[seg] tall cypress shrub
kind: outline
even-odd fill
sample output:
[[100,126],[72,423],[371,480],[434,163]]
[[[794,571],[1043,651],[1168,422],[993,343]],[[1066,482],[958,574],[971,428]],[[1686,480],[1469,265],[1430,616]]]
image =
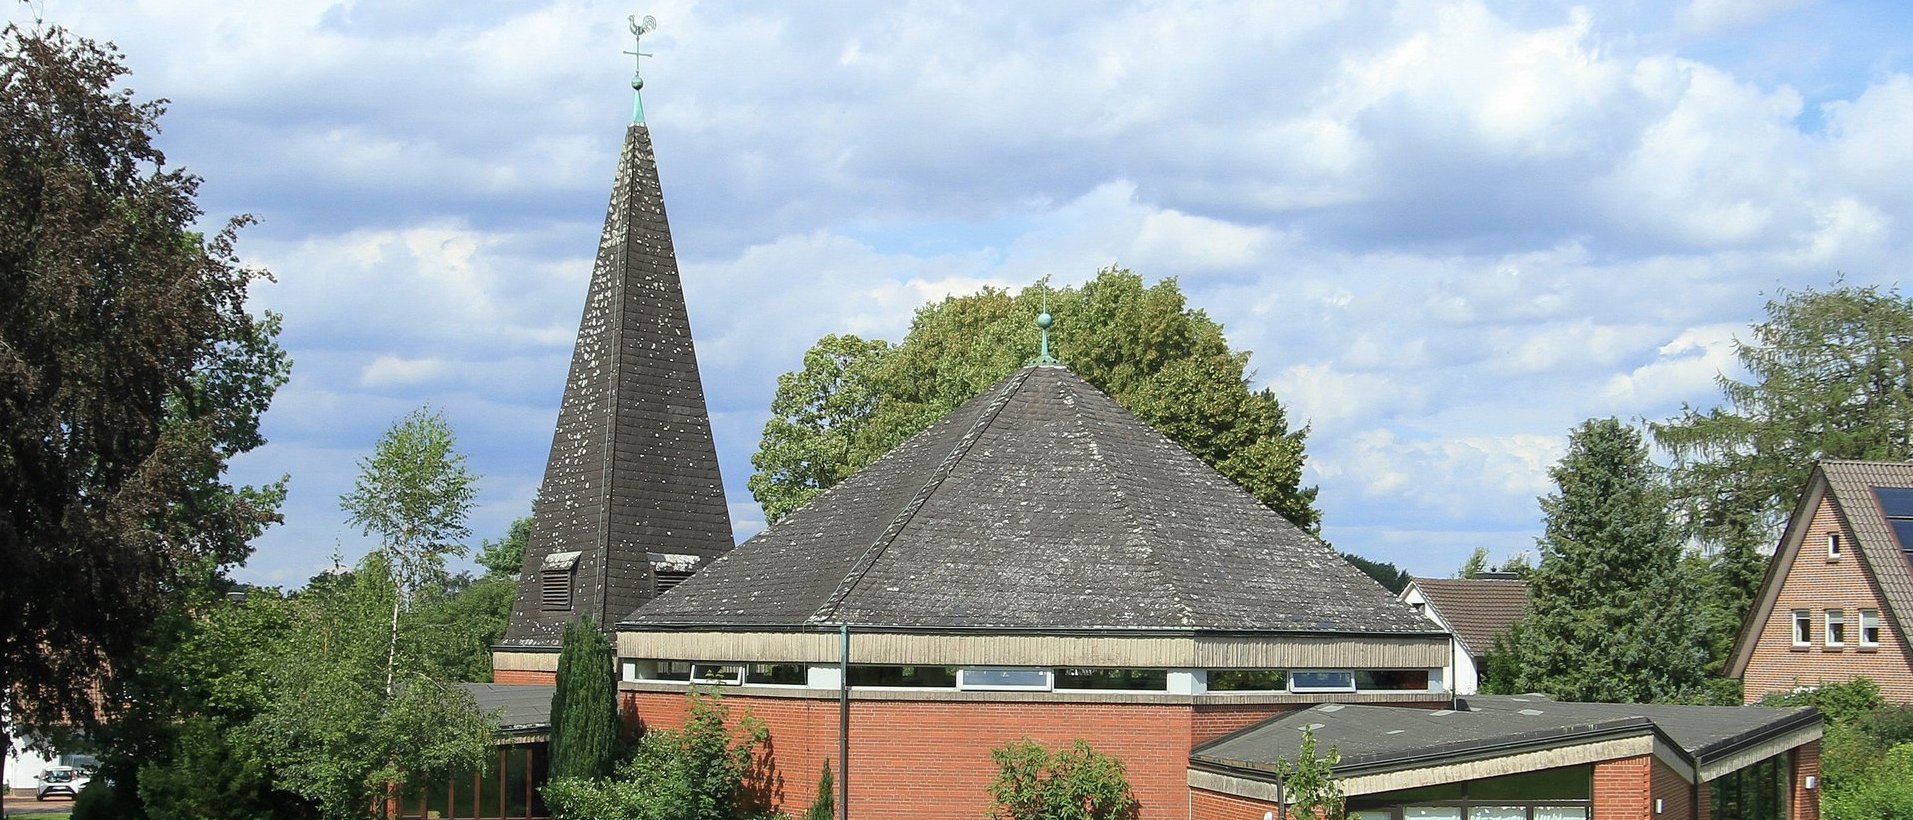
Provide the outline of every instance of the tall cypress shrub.
[[581,617],[568,624],[563,635],[557,673],[557,683],[551,706],[550,777],[599,778],[610,775],[617,748],[617,714],[613,651],[608,641],[592,621]]

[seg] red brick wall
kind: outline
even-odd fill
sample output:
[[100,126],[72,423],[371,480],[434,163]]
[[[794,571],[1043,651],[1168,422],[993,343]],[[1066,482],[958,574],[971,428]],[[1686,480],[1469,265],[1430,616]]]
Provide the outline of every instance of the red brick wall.
[[[1750,703],[1771,692],[1788,690],[1796,686],[1866,676],[1879,683],[1886,699],[1913,704],[1913,669],[1903,651],[1898,631],[1902,628],[1882,604],[1880,593],[1861,566],[1850,530],[1831,502],[1823,500],[1811,519],[1802,545],[1794,559],[1772,610],[1762,625],[1743,677],[1745,700]],[[1862,607],[1881,611],[1882,634],[1879,648],[1859,649],[1859,611]],[[1844,609],[1847,621],[1847,647],[1825,647],[1825,609]],[[1797,649],[1792,643],[1792,610],[1805,609],[1813,614],[1812,645]],[[1831,561],[1827,556],[1826,533],[1838,531],[1842,535],[1843,558]],[[1907,565],[1897,562],[1883,571],[1908,571]]]
[[1191,789],[1191,820],[1261,820],[1267,812],[1274,811],[1276,807],[1275,803],[1255,800],[1198,789]]
[[1819,820],[1819,798],[1823,784],[1816,781],[1815,789],[1805,789],[1805,777],[1812,776],[1818,781],[1821,774],[1821,742],[1817,740],[1796,748],[1794,755],[1794,768],[1792,781],[1793,793],[1791,820]]
[[525,685],[552,685],[556,683],[556,671],[502,670],[493,670],[493,683],[500,684]]
[[1201,744],[1283,713],[1304,707],[1297,705],[1270,704],[1266,705],[1199,705],[1194,707],[1191,717],[1192,746]]
[[1592,820],[1644,820],[1651,816],[1651,771],[1654,761],[1650,754],[1595,763],[1594,767]]
[[[1662,800],[1662,813],[1655,815],[1655,820],[1694,820],[1693,786],[1677,773],[1656,758],[1652,766],[1651,798]],[[1648,808],[1652,811],[1653,807],[1651,799]]]
[[[853,815],[869,817],[956,818],[971,820],[985,815],[989,804],[988,787],[996,772],[989,750],[1024,736],[1055,749],[1080,737],[1102,752],[1122,758],[1145,820],[1188,817],[1187,756],[1191,746],[1191,706],[1179,705],[859,700],[852,702],[850,796]],[[764,723],[771,736],[763,755],[771,808],[800,815],[810,804],[823,760],[830,759],[838,775],[837,749],[838,707],[834,698],[780,698],[726,695],[734,720],[746,711]],[[685,697],[679,694],[625,692],[624,703],[646,727],[680,727],[686,716]]]

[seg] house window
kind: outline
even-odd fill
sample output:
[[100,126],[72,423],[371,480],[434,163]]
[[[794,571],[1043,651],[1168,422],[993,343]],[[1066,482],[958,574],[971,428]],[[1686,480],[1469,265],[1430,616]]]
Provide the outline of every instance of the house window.
[[1843,609],[1830,609],[1825,611],[1826,627],[1825,645],[1829,647],[1840,647],[1846,645],[1846,618]]
[[1827,554],[1829,559],[1837,560],[1842,557],[1842,546],[1840,533],[1836,532],[1830,532],[1826,534]]
[[1161,669],[1080,668],[1060,668],[1054,670],[1054,685],[1057,690],[1155,691],[1166,691],[1168,687],[1168,671]]
[[1811,646],[1811,614],[1809,610],[1792,610],[1793,645],[1798,646]]
[[954,688],[956,684],[956,670],[950,667],[914,666],[869,666],[858,665],[850,667],[849,685],[853,687],[938,688]]
[[1860,645],[1864,647],[1877,647],[1880,643],[1880,634],[1881,624],[1879,611],[1874,609],[1860,609],[1859,614],[1859,631]]
[[1288,683],[1288,670],[1239,669],[1237,670],[1207,670],[1207,691],[1215,692],[1234,691],[1260,692],[1264,691],[1281,692],[1286,690]]

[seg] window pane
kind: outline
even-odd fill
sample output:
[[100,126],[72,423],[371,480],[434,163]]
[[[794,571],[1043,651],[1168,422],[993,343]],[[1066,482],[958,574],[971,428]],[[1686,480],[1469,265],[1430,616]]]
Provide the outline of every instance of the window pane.
[[1591,799],[1592,768],[1588,766],[1570,766],[1472,781],[1469,785],[1470,799],[1505,800],[1512,799],[1535,800]]
[[956,684],[954,667],[898,666],[851,666],[849,683],[853,686],[937,688],[954,688]]
[[1209,670],[1207,676],[1207,687],[1209,691],[1286,691],[1288,683],[1288,672],[1284,670]]
[[1354,673],[1356,689],[1364,691],[1426,691],[1428,687],[1428,670],[1359,670]]
[[803,685],[808,682],[807,666],[800,664],[755,664],[751,666],[747,682],[753,684]]
[[1462,809],[1458,807],[1434,806],[1411,806],[1402,808],[1404,820],[1462,820]]
[[1054,669],[1054,687],[1059,690],[1104,690],[1167,691],[1167,669]]
[[958,686],[967,689],[1049,689],[1049,669],[1009,668],[963,668],[959,674]]
[[1588,808],[1575,806],[1577,807],[1535,807],[1534,812],[1534,820],[1588,820]]
[[1527,808],[1523,806],[1475,806],[1468,809],[1468,820],[1527,820]]
[[1290,672],[1290,690],[1298,692],[1309,691],[1348,691],[1354,689],[1354,672],[1345,670],[1306,670]]
[[1386,810],[1357,810],[1351,811],[1347,814],[1348,820],[1392,820],[1393,816],[1393,812]]

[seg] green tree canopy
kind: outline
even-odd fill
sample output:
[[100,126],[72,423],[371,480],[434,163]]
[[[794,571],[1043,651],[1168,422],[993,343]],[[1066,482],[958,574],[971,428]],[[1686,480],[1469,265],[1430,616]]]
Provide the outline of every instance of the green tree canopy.
[[1541,500],[1546,530],[1539,542],[1541,561],[1530,578],[1531,611],[1510,635],[1513,679],[1495,682],[1518,692],[1544,692],[1567,701],[1646,702],[1689,700],[1703,696],[1706,649],[1680,569],[1681,542],[1669,515],[1666,483],[1650,460],[1640,433],[1612,418],[1582,423],[1570,436],[1568,454],[1549,472],[1557,491]]
[[528,515],[516,519],[511,523],[505,536],[496,540],[488,539],[482,542],[475,560],[485,571],[486,575],[515,579],[521,570],[532,524],[532,517]]
[[1284,408],[1271,391],[1251,389],[1247,352],[1230,349],[1220,326],[1203,311],[1190,308],[1173,278],[1149,286],[1136,273],[1111,267],[1079,288],[1050,289],[1043,282],[1015,294],[993,288],[920,308],[904,341],[895,344],[840,335],[825,336],[805,354],[803,369],[781,376],[748,485],[772,522],[800,506],[1026,364],[1036,355],[1040,341],[1034,318],[1046,307],[1056,320],[1051,332],[1052,353],[1078,374],[1303,528],[1317,530],[1316,488],[1301,486],[1306,429],[1292,429]]
[[989,817],[993,820],[1134,820],[1141,807],[1135,799],[1121,759],[1098,752],[1081,738],[1054,752],[1027,738],[993,749],[990,754],[999,771],[990,788],[994,802]]
[[198,177],[168,166],[153,139],[164,106],[114,86],[127,71],[115,51],[57,29],[26,31],[8,25],[0,43],[0,702],[6,720],[38,725],[97,719],[95,687],[128,667],[148,628],[248,552],[248,542],[276,518],[284,483],[259,489],[231,487],[222,476],[229,458],[263,444],[257,420],[286,376],[289,362],[275,342],[277,320],[255,318],[245,309],[249,285],[266,273],[241,266],[233,249],[241,216],[210,236],[196,232]]

